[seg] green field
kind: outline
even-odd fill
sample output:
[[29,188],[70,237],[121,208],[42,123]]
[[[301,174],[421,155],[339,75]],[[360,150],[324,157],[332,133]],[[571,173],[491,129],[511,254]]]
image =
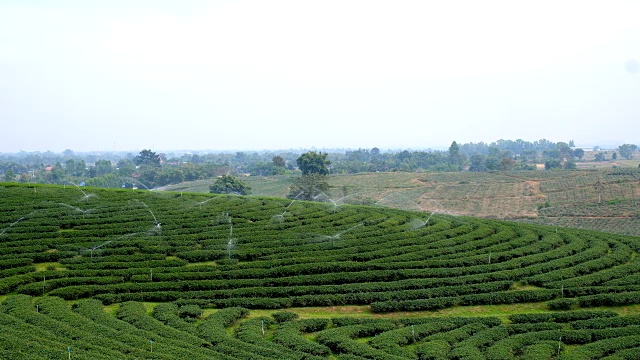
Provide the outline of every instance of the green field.
[[50,359],[71,357],[79,359],[171,359],[188,357],[196,359],[364,359],[492,358],[633,359],[640,348],[640,266],[638,237],[485,219],[392,209],[376,206],[342,205],[269,198],[30,185],[0,184],[0,341],[0,358]]
[[[599,170],[491,172],[411,173],[394,172],[390,173],[369,173],[346,175],[330,175],[328,179],[331,190],[330,196],[341,203],[367,203],[399,209],[446,214],[526,221],[556,226],[566,226],[613,232],[630,235],[640,235],[640,208],[637,203],[640,198],[640,170],[634,168],[610,169]],[[270,177],[246,177],[241,179],[251,186],[254,196],[286,197],[293,175]],[[169,191],[207,192],[211,181],[198,181],[170,186]],[[599,194],[594,187],[599,180],[603,185],[603,191]],[[585,213],[585,207],[591,210]]]

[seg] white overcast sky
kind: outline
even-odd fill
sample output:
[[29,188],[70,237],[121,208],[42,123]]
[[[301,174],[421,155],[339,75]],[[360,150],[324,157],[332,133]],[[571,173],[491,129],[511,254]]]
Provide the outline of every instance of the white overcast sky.
[[512,139],[566,141],[573,139],[579,147],[640,142],[640,1],[475,1],[354,1],[344,0],[302,1],[175,1],[95,0],[59,1],[0,0],[0,152],[77,150],[248,150],[306,148],[352,148],[413,149],[447,147],[454,139],[460,143]]

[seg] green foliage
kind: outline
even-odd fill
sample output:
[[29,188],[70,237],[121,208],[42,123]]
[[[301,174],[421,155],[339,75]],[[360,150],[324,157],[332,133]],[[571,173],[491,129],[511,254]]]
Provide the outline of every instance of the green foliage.
[[276,312],[272,314],[272,317],[279,323],[290,321],[292,321],[298,318],[298,314],[292,312],[286,311],[279,311],[281,312]]
[[227,174],[220,177],[210,186],[210,193],[225,194],[230,194],[247,195],[251,193],[251,188],[243,182],[235,177],[231,175]]
[[618,151],[622,157],[623,157],[628,160],[633,159],[633,152],[634,152],[638,149],[637,145],[633,144],[623,144],[618,147]]
[[549,309],[554,310],[569,310],[574,307],[578,305],[578,301],[576,299],[572,299],[562,298],[563,299],[559,299],[552,301],[548,302]]
[[456,141],[453,141],[449,148],[448,159],[450,165],[454,166],[454,168],[461,169],[465,161],[465,157],[460,152],[460,148]]
[[544,164],[545,168],[545,170],[549,170],[561,168],[561,164],[560,160],[556,159],[548,159],[550,160],[546,160]]
[[159,166],[161,160],[159,155],[149,149],[144,149],[133,160],[136,165]]
[[274,163],[260,162],[251,165],[248,168],[249,173],[253,176],[268,176],[281,175],[285,173],[285,167],[276,166]]
[[182,305],[178,310],[178,315],[182,318],[195,318],[199,317],[203,314],[203,310],[197,305]]
[[330,173],[328,167],[331,163],[327,158],[328,154],[320,152],[320,153],[313,151],[308,151],[300,156],[296,161],[299,168],[302,172],[303,176],[314,175],[326,175]]
[[283,168],[286,166],[286,162],[284,158],[281,156],[275,156],[272,158],[272,162],[274,166]]
[[16,179],[16,175],[12,169],[9,169],[5,172],[4,177],[4,181],[11,182],[15,181]]

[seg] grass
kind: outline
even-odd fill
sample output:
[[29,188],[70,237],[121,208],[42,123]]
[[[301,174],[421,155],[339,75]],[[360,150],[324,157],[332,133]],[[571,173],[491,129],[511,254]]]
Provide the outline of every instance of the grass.
[[143,306],[144,305],[148,315],[151,315],[155,307],[161,303],[157,302],[143,302]]
[[[547,313],[556,312],[549,309],[546,303],[522,303],[520,304],[496,305],[466,306],[457,306],[445,309],[434,311],[399,312],[378,314],[371,312],[369,306],[344,306],[322,307],[290,308],[285,310],[298,314],[300,319],[348,317],[359,318],[397,319],[404,318],[443,317],[496,317],[506,322],[508,316],[516,314]],[[627,306],[582,308],[579,310],[590,310],[613,311],[621,315],[636,315],[640,314],[640,305],[629,305]],[[251,310],[248,318],[268,317],[280,310]],[[205,317],[217,311],[217,309],[205,309],[202,316]]]
[[46,262],[44,263],[39,263],[33,264],[35,268],[36,272],[40,272],[52,269],[58,271],[66,270],[60,263],[56,262]]
[[[489,316],[504,318],[509,315],[523,313],[535,313],[550,312],[544,303],[526,303],[524,304],[500,305],[468,306],[460,306],[434,311],[397,312],[391,313],[383,313],[379,314],[371,312],[369,306],[350,306],[328,307],[292,308],[287,310],[298,314],[301,319],[311,318],[352,317],[389,318],[392,319],[396,318],[433,317],[466,317]],[[255,314],[253,310],[250,316],[269,316],[273,311],[260,314]]]
[[119,304],[113,304],[109,305],[103,306],[103,310],[107,313],[115,316],[115,314],[119,306]]
[[217,266],[219,265],[215,262],[217,261],[209,261],[205,262],[199,262],[189,263],[185,265],[186,267],[201,266]]
[[540,290],[545,288],[543,288],[530,285],[524,285],[518,282],[515,282],[510,288],[510,290]]

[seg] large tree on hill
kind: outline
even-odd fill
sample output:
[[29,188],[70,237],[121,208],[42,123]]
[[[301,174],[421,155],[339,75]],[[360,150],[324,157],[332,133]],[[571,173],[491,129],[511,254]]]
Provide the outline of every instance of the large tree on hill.
[[232,194],[247,195],[251,193],[251,188],[243,182],[239,180],[235,177],[231,175],[227,174],[217,179],[210,187],[210,193],[225,194]]
[[298,166],[302,172],[303,176],[314,174],[321,175],[326,175],[330,173],[328,167],[331,163],[327,158],[328,154],[320,152],[320,153],[313,151],[309,151],[301,155],[296,161]]
[[319,194],[328,192],[329,187],[326,178],[329,171],[328,167],[331,163],[327,158],[328,154],[314,151],[309,151],[301,155],[296,162],[302,172],[302,176],[294,180],[290,186],[290,191],[288,197],[293,199],[308,200],[314,200]]
[[145,149],[140,152],[138,156],[134,157],[133,161],[137,165],[143,165],[160,166],[160,156],[154,152],[149,149]]

